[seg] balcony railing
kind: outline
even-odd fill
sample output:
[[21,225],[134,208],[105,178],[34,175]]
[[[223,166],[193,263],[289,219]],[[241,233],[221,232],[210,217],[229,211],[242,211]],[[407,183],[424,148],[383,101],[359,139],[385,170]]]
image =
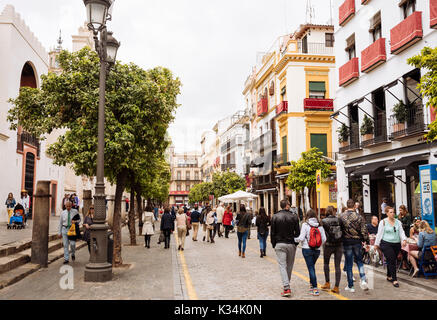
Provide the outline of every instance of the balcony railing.
[[390,31],[391,35],[391,54],[397,54],[401,52],[409,47],[418,41],[423,38],[422,19],[422,12],[416,11],[401,22]]
[[355,12],[355,0],[346,0],[339,8],[339,22],[340,26],[343,26],[354,16]]
[[388,141],[387,128],[387,119],[385,113],[383,113],[375,120],[374,125],[374,133],[372,137],[373,138],[368,139],[367,140],[365,136],[363,136],[362,147],[366,148],[389,142]]
[[258,176],[253,180],[253,184],[254,188],[256,188],[260,186],[273,185],[276,183],[276,175],[273,171],[271,174],[262,176]]
[[259,100],[257,106],[257,114],[258,116],[262,116],[266,114],[268,111],[268,102],[267,98],[262,98],[264,99]]
[[311,54],[330,55],[334,55],[334,47],[327,47],[325,43],[311,43],[300,41],[298,41],[298,52],[301,54]]
[[277,115],[283,113],[288,113],[288,101],[282,101],[276,108],[276,113]]
[[369,72],[378,66],[386,61],[386,55],[385,38],[380,38],[364,50],[362,51],[361,56],[361,72]]
[[274,159],[273,158],[274,166],[276,166],[278,167],[290,165],[289,159],[290,161],[290,155],[286,153],[282,153],[284,154],[280,154],[276,155]]
[[222,164],[221,167],[221,171],[225,171],[234,169],[236,168],[236,164]]
[[430,27],[433,28],[437,28],[437,1],[434,0],[430,0]]
[[39,141],[35,136],[31,134],[26,132],[22,132],[21,134],[17,134],[17,151],[22,152],[24,151],[24,143],[25,143],[36,148],[37,150],[37,157],[40,157],[41,145]]
[[316,99],[310,98],[308,99],[304,99],[304,111],[311,111],[315,110],[320,111],[333,111],[333,107],[334,105],[333,99]]
[[339,72],[339,85],[343,87],[348,85],[354,81],[359,78],[359,59],[360,58],[356,57],[350,60],[342,66],[340,67]]
[[358,123],[352,123],[350,126],[350,130],[349,141],[339,148],[339,153],[342,153],[341,154],[353,151],[360,150],[361,148],[359,137],[359,127]]
[[399,122],[393,115],[390,119],[390,129],[391,133],[390,135],[390,139],[395,140],[416,135],[424,134],[428,127],[428,122],[425,118],[423,105],[419,104],[412,107],[408,108],[407,114],[407,118],[405,122]]

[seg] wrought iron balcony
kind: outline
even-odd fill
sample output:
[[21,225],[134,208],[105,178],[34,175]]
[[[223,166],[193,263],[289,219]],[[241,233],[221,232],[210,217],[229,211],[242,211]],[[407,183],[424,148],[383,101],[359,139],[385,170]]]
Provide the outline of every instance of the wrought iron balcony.
[[259,100],[257,106],[257,115],[259,116],[263,116],[268,113],[268,102],[267,98],[262,98],[264,99]]
[[393,116],[390,117],[390,139],[395,140],[399,140],[416,135],[420,135],[425,133],[428,128],[429,123],[425,118],[424,109],[422,104],[418,104],[408,108],[406,120],[404,122],[400,122]]
[[339,22],[340,26],[344,26],[355,14],[355,0],[346,0],[339,8]]
[[416,11],[409,16],[401,22],[390,31],[391,37],[391,54],[397,54],[401,52],[409,47],[418,41],[423,38],[422,19],[422,12]]
[[17,133],[17,151],[22,152],[24,151],[24,144],[26,144],[36,148],[37,150],[37,157],[40,157],[41,145],[38,138],[37,138],[33,135],[27,132],[23,132],[20,134]]
[[276,114],[278,115],[282,113],[288,113],[288,101],[282,101],[276,108]]
[[364,50],[362,51],[361,56],[362,63],[361,72],[369,72],[378,66],[386,61],[386,55],[385,38],[380,38]]
[[359,59],[360,58],[356,57],[350,60],[342,66],[339,69],[339,85],[344,87],[345,86],[346,86],[354,81],[359,78]]
[[236,164],[221,164],[221,171],[225,171],[229,170],[236,169]]
[[333,111],[333,108],[334,104],[333,99],[320,99],[306,98],[308,99],[304,99],[304,111],[315,111],[313,110],[320,111]]
[[298,52],[301,54],[305,54],[334,55],[334,47],[330,47],[326,46],[326,43],[318,43],[308,42],[298,41]]
[[274,166],[278,167],[285,166],[289,166],[290,164],[289,159],[290,161],[290,155],[286,153],[282,154],[280,154],[276,155],[274,159],[273,158]]
[[352,123],[350,126],[350,132],[348,141],[344,143],[343,144],[339,149],[339,153],[342,154],[354,151],[361,150],[361,147],[359,137],[359,127],[358,123]]
[[370,137],[363,136],[363,139],[361,145],[363,148],[367,148],[382,144],[389,142],[388,138],[387,129],[387,119],[385,114],[384,112],[374,123],[374,131],[373,135],[370,135]]

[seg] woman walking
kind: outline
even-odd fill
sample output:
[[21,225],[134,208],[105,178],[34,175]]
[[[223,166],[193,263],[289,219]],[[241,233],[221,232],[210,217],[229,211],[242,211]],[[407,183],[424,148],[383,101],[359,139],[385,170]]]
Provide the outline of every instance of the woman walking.
[[177,231],[178,241],[179,243],[178,250],[184,250],[184,245],[187,234],[188,218],[186,214],[184,213],[184,209],[180,208],[177,213],[176,217]]
[[215,243],[214,238],[215,234],[216,224],[215,207],[212,211],[209,207],[209,211],[207,215],[206,220],[207,230],[210,242],[211,243]]
[[404,247],[406,244],[406,236],[401,222],[395,218],[394,208],[388,206],[386,209],[387,218],[383,219],[379,224],[378,231],[375,243],[376,247],[381,249],[387,261],[387,280],[392,283],[394,287],[399,287],[396,271],[397,257],[401,250],[401,241]]
[[16,200],[14,198],[12,193],[9,193],[8,198],[6,200],[5,204],[7,209],[8,215],[8,224],[9,222],[9,221],[14,212],[14,209],[16,204]]
[[161,221],[160,230],[164,233],[165,245],[165,249],[169,249],[170,247],[170,240],[171,234],[174,230],[174,221],[172,216],[168,207],[166,207],[164,211],[164,213],[161,219]]
[[328,206],[326,212],[326,218],[322,220],[322,224],[326,234],[327,240],[323,247],[324,263],[324,269],[325,279],[326,283],[320,289],[328,291],[330,288],[330,269],[329,267],[331,255],[334,254],[335,270],[335,285],[331,292],[338,294],[340,293],[339,287],[341,278],[341,262],[343,250],[342,243],[342,233],[341,228],[340,221],[335,215],[335,210],[333,206]]
[[148,204],[145,209],[144,215],[143,218],[143,227],[142,232],[145,238],[145,247],[149,249],[150,249],[150,246],[151,236],[154,235],[154,217],[155,217],[152,206]]
[[237,221],[238,219],[237,228],[238,246],[239,252],[239,256],[245,259],[246,244],[248,233],[248,231],[251,225],[251,216],[250,214],[246,212],[246,209],[244,205],[240,205],[240,211],[236,218]]
[[256,217],[256,223],[258,236],[257,237],[259,241],[260,247],[260,258],[263,258],[263,256],[266,256],[266,241],[269,234],[269,228],[267,228],[271,225],[271,221],[270,216],[267,215],[266,212],[265,208],[261,207],[259,210],[259,214]]
[[320,248],[326,241],[326,237],[324,229],[320,224],[316,212],[311,209],[307,211],[306,217],[306,221],[302,225],[300,236],[297,238],[295,238],[295,242],[302,242],[302,253],[304,257],[309,273],[310,281],[311,284],[310,289],[310,294],[317,296],[320,294],[317,288],[317,281],[315,269],[315,265],[320,254]]
[[83,240],[87,242],[89,252],[90,254],[90,227],[93,223],[94,209],[94,205],[90,206],[90,207],[88,212],[84,219],[83,225],[85,229],[84,230]]
[[232,227],[233,215],[231,205],[228,205],[224,213],[223,219],[223,223],[225,230],[225,238],[229,238],[229,233]]

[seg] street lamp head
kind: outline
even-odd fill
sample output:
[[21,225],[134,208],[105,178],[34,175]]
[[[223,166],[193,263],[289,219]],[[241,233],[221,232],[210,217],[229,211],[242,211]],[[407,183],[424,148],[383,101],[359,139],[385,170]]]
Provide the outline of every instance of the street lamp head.
[[113,0],[83,0],[86,7],[87,13],[87,20],[88,28],[95,33],[99,32],[105,27],[108,16],[108,12],[112,4]]
[[116,60],[117,53],[119,46],[120,48],[120,43],[112,36],[113,32],[109,32],[108,30],[106,45],[107,47],[107,62],[111,64],[111,65],[115,64]]

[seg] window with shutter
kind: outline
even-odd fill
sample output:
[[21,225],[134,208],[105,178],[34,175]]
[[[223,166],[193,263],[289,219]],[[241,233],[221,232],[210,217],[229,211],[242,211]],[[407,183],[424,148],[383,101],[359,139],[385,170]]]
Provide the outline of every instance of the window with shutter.
[[323,99],[325,98],[326,90],[326,86],[325,82],[314,82],[310,81],[309,84],[309,98],[312,99]]
[[322,152],[324,156],[327,156],[327,151],[328,153],[327,146],[327,135],[325,134],[311,134],[311,148],[317,148]]
[[352,34],[348,39],[347,37],[346,43],[346,47],[345,49],[348,55],[349,60],[350,60],[356,57],[355,42],[355,34]]

